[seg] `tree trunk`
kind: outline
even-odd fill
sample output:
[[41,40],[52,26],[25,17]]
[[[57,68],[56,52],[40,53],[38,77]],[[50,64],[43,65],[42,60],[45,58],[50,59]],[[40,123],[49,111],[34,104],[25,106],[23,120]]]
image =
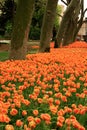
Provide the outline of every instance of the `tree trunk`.
[[77,27],[77,23],[76,19],[72,19],[72,17],[69,21],[69,23],[65,33],[64,36],[62,43],[63,46],[65,46],[73,42],[74,42],[74,37],[75,31]]
[[40,42],[40,47],[39,51],[42,52],[49,52],[50,50],[50,41],[52,36],[52,32],[54,20],[55,19],[56,11],[58,0],[48,0],[45,13],[44,15],[42,27],[41,31]]
[[73,39],[75,40],[78,33],[83,23],[84,16],[87,10],[86,8],[84,11],[84,0],[81,0],[81,4],[80,5],[81,9],[81,13],[76,29],[75,27],[75,31]]
[[34,5],[34,0],[24,0],[26,1],[22,0],[19,0],[17,5],[17,9],[15,18],[13,32],[12,34],[11,45],[9,58],[15,60],[20,60],[25,59],[27,51],[27,43],[29,31],[32,18],[33,11]]
[[[65,46],[67,45],[73,41],[73,33],[74,33],[73,27],[74,27],[73,22],[70,20],[68,25],[68,29],[67,28],[64,36],[64,38],[63,37],[62,46]],[[68,31],[67,31],[68,30]],[[72,31],[71,31],[72,30]]]
[[79,2],[72,15],[70,19],[69,18],[69,23],[65,33],[62,45],[65,46],[75,41],[75,33],[77,29],[78,23],[78,18],[80,11],[81,7],[80,6],[80,2]]
[[[76,7],[77,7],[77,6],[79,2],[79,0],[71,0],[63,16],[59,29],[57,34],[55,43],[55,47],[60,47],[60,46],[62,42],[66,36],[65,37],[66,32],[69,33],[67,31],[69,30],[66,30],[70,28],[69,27],[68,25],[71,23],[69,21],[71,20]],[[71,31],[72,31],[72,30],[71,29]],[[69,34],[67,34],[67,35],[68,35]],[[68,38],[68,37],[67,36],[67,38]]]

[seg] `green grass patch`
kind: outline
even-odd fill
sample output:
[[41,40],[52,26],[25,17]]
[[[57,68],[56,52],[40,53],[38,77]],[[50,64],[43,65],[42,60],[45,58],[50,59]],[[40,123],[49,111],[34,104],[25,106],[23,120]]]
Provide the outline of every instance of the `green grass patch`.
[[34,54],[38,52],[38,49],[37,48],[33,48],[29,50],[28,53],[29,54]]
[[9,56],[9,52],[7,51],[4,51],[0,52],[0,61],[2,61],[7,60]]
[[[8,60],[9,56],[9,52],[7,51],[1,51],[0,54],[0,61],[3,61]],[[28,53],[29,54],[33,54],[37,53],[38,49],[33,49],[33,48],[29,50]]]

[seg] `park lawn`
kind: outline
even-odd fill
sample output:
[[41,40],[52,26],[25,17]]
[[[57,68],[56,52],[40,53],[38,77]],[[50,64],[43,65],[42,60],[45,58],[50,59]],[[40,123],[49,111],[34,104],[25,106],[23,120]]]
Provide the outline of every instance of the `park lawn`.
[[[76,42],[71,45],[75,44],[74,45],[74,46],[69,45],[69,47],[62,48],[56,49],[51,48],[51,52],[49,53],[45,53],[29,54],[26,56],[26,60],[21,60],[11,61],[7,60],[3,62],[0,62],[0,130],[10,130],[8,129],[15,130],[58,130],[87,130],[87,50],[86,43],[82,42]],[[78,48],[77,46],[78,43]]]
[[[0,54],[0,61],[4,61],[9,59],[9,51],[1,51]],[[28,54],[34,54],[38,52],[38,49],[36,48],[31,48],[28,52]]]
[[[3,48],[2,46],[2,49],[2,51],[0,48],[0,61],[4,61],[8,59],[9,57],[9,51],[6,46],[6,50],[5,48],[5,44],[10,44],[10,40],[2,40],[1,42],[0,40],[0,44],[3,44],[1,45],[3,46],[3,45],[4,43],[4,51]],[[39,41],[34,41],[30,40],[29,42],[28,40],[28,54],[34,54],[38,52],[39,45]],[[0,47],[1,47],[1,46],[0,46]]]
[[[29,41],[28,44],[28,52],[26,53],[30,54],[33,54],[38,53],[39,47],[39,41]],[[4,61],[8,59],[9,57],[9,50],[5,51],[3,51],[3,48],[0,52],[0,61]],[[53,48],[54,47],[54,43],[52,42],[51,41],[50,47]],[[5,44],[9,44],[8,41],[7,43],[3,43]]]
[[8,51],[1,51],[0,54],[0,61],[4,61],[8,59],[9,54]]

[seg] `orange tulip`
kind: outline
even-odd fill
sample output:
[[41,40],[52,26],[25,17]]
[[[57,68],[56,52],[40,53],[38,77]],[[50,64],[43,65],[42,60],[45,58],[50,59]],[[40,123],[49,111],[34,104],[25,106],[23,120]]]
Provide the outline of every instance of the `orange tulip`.
[[11,115],[14,116],[18,114],[18,113],[17,109],[13,108],[12,108],[10,112]]
[[8,125],[5,126],[5,130],[14,130],[14,129],[13,125],[8,124]]
[[25,110],[23,110],[22,113],[23,116],[26,116],[27,115],[27,111]]
[[36,117],[39,113],[38,110],[33,110],[33,113]]
[[23,124],[24,123],[20,120],[17,120],[16,122],[16,126],[21,127]]
[[40,124],[41,120],[41,119],[37,117],[34,119],[36,124]]
[[36,124],[34,120],[33,120],[29,122],[28,126],[33,129],[36,127]]

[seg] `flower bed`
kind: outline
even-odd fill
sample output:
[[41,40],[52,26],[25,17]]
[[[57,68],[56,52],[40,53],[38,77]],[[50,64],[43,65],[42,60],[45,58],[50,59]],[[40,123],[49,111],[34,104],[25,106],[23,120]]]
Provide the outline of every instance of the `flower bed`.
[[[31,48],[38,49],[39,47],[39,45],[35,45],[31,46]],[[50,42],[50,48],[54,48],[54,42]]]
[[64,47],[66,48],[87,48],[87,42],[79,41],[75,41],[77,42],[74,42],[70,44],[67,46]]
[[42,54],[43,53],[28,55],[26,56],[26,60],[18,61],[10,61],[0,62],[0,130],[50,130],[54,129],[55,130],[86,130],[87,128],[87,49],[85,48],[61,48],[59,49],[51,49],[51,52]]

